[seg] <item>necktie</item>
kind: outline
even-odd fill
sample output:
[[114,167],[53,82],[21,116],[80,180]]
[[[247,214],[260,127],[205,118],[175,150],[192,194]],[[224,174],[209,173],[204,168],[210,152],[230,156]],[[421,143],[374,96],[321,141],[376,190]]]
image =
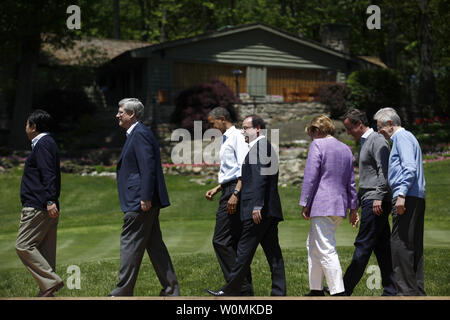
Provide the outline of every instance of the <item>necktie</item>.
[[366,139],[367,138],[361,138],[361,147],[362,147]]
[[222,144],[226,141],[227,137],[224,135],[222,135]]

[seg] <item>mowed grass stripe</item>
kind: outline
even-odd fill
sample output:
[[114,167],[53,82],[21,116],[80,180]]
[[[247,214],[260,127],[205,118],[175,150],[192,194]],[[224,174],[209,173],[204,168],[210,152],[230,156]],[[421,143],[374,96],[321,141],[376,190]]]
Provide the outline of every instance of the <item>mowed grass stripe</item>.
[[[177,273],[182,296],[206,296],[204,288],[218,288],[224,284],[224,279],[214,253],[201,253],[193,255],[173,255],[172,260]],[[119,259],[114,260],[107,260],[86,262],[79,265],[81,272],[81,289],[70,289],[68,279],[70,274],[66,273],[68,264],[57,264],[57,271],[67,285],[57,293],[59,297],[70,297],[107,296],[116,285],[119,265]],[[450,278],[450,270],[446,267],[450,262],[450,257],[445,250],[437,248],[425,248],[425,290],[429,296],[450,296],[450,283],[442,280]],[[297,248],[295,249],[283,249],[287,282],[287,295],[292,296],[301,296],[309,291],[307,254],[305,248]],[[24,268],[5,271],[0,270],[0,297],[31,297],[37,294],[36,285],[33,279]],[[259,247],[251,266],[254,287],[256,296],[268,296],[270,292],[271,281],[270,271],[265,256]],[[161,287],[148,257],[144,257],[134,292],[135,296],[158,296]],[[365,273],[355,289],[354,296],[380,296],[383,289],[370,289],[367,283],[373,283],[370,278],[373,274]],[[351,260],[353,249],[349,247],[339,247],[338,252],[343,271],[347,268]],[[368,265],[377,265],[376,258],[372,255]]]
[[183,254],[206,253],[212,252],[212,240],[214,229],[215,221],[209,220],[196,220],[192,221],[160,221],[163,239],[168,249],[170,254]]
[[[98,261],[106,259],[119,259],[120,253],[120,241],[121,225],[109,225],[60,229],[58,233],[57,262],[67,264],[78,264],[91,261]],[[161,222],[163,237],[170,254],[175,255],[206,253],[214,253],[212,239],[215,221],[209,220],[196,220],[194,221],[165,221]],[[281,249],[305,248],[309,229],[309,222],[298,220],[288,220],[279,223],[279,237]],[[0,242],[0,256],[1,260],[0,269],[23,268],[22,264],[16,254],[14,246],[16,234],[11,234],[6,238],[4,234]],[[433,247],[450,248],[450,238],[447,230],[426,229],[424,239],[425,247]],[[351,227],[346,218],[338,229],[336,236],[338,247],[352,247],[358,230]]]

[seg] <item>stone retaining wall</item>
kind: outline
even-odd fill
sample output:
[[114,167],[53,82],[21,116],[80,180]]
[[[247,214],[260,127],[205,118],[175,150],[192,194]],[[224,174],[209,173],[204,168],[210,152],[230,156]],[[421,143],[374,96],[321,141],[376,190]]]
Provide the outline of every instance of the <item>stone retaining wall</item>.
[[[298,185],[302,182],[308,147],[311,141],[305,132],[305,128],[312,118],[320,114],[328,114],[326,106],[316,102],[288,103],[275,103],[271,102],[257,103],[236,104],[238,119],[236,126],[240,127],[243,119],[249,115],[254,114],[260,115],[265,121],[267,125],[269,140],[271,131],[278,128],[279,141],[276,147],[279,151],[279,161],[280,165],[279,174],[279,181],[280,185],[285,185],[289,184]],[[199,176],[198,182],[203,182],[209,179],[217,179],[218,167],[205,165],[201,166],[191,166],[174,166],[164,168],[164,172],[169,174],[195,175]],[[177,128],[170,124],[160,124],[158,127],[158,134],[162,149],[162,155],[163,163],[171,163],[171,152],[177,143],[170,140],[171,133]],[[341,121],[335,119],[336,131],[336,138],[343,140],[350,140],[350,137],[346,135],[345,130]],[[192,143],[191,147],[192,153],[191,159],[193,159],[195,151]],[[203,148],[212,142],[209,141],[203,141]]]

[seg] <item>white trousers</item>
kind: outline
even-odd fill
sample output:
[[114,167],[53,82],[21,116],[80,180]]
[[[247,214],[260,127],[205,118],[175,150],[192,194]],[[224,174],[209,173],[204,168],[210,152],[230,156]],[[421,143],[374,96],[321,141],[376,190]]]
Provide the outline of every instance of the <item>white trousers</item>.
[[331,295],[345,291],[344,286],[341,266],[340,264],[336,247],[335,233],[343,218],[334,216],[311,217],[310,230],[307,241],[310,290],[323,290],[323,277],[325,276]]

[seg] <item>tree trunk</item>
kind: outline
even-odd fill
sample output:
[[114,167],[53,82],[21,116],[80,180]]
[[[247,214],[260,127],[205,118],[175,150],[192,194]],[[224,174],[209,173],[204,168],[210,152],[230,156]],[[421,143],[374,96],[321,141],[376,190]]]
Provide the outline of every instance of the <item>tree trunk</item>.
[[145,4],[143,0],[138,0],[139,4],[141,16],[141,28],[144,32],[141,37],[142,42],[143,41],[149,41],[150,31],[150,26],[148,22],[150,18],[151,14],[151,4],[149,0],[145,0]]
[[[435,79],[433,71],[433,60],[432,49],[433,45],[431,24],[429,14],[429,5],[428,0],[420,0],[419,5],[421,10],[421,14],[419,36],[420,63],[419,68],[419,78],[418,101],[419,107],[422,113],[426,112],[427,108],[430,112],[430,108],[436,107],[436,94]],[[422,114],[423,116],[427,116],[426,114]]]
[[387,29],[388,27],[387,40],[387,44],[385,48],[386,59],[386,63],[389,68],[396,69],[397,67],[397,44],[396,46],[398,30],[396,22],[396,14],[393,7],[387,14],[388,18]]
[[209,8],[205,6],[204,5],[202,9],[203,21],[205,21],[203,32],[215,31],[217,28],[217,24],[214,17],[214,11]]
[[113,11],[114,29],[114,33],[113,37],[116,39],[120,39],[120,5],[119,0],[113,0]]
[[286,7],[286,2],[285,0],[281,0],[280,3],[280,15],[283,17],[285,17],[287,12]]
[[160,43],[166,42],[167,38],[166,22],[167,16],[167,10],[164,5],[163,7],[162,5],[162,15],[160,25]]
[[25,39],[22,46],[21,58],[19,63],[17,81],[13,118],[9,139],[9,146],[17,150],[24,150],[29,148],[29,144],[25,132],[26,121],[32,109],[33,87],[34,74],[36,72],[39,55],[40,45],[40,38],[38,32],[38,37]]

